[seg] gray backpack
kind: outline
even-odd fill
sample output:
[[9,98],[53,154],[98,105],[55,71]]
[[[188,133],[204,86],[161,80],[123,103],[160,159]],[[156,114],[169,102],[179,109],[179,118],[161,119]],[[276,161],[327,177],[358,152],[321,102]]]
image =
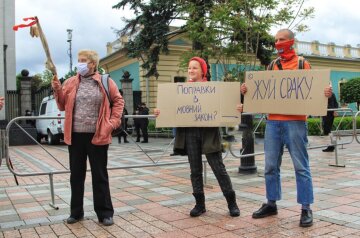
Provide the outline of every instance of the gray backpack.
[[[103,74],[105,75],[101,75],[101,81],[106,93],[108,99],[110,104],[110,108],[112,109],[113,103],[110,96],[109,87],[109,74]],[[122,132],[122,127],[120,124],[120,126],[112,131],[112,136],[116,136]]]

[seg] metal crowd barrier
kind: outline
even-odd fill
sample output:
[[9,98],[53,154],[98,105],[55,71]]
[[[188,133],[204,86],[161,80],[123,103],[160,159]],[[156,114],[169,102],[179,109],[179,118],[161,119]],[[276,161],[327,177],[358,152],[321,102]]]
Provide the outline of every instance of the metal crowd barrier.
[[0,132],[0,167],[2,163],[2,159],[5,158],[5,143],[6,131],[1,129]]
[[[51,196],[51,201],[50,206],[57,210],[58,208],[55,203],[53,176],[56,174],[61,174],[70,173],[69,169],[67,168],[44,147],[28,133],[16,121],[23,120],[50,119],[64,119],[64,117],[25,116],[12,119],[8,124],[6,128],[5,135],[3,138],[3,144],[4,146],[3,151],[6,159],[6,163],[9,170],[14,176],[33,176],[48,175],[49,179]],[[10,129],[13,124],[17,126],[49,155],[60,164],[64,167],[64,170],[30,173],[23,173],[17,172],[12,168],[9,153],[9,135]],[[188,163],[188,160],[180,160],[175,162],[159,163],[160,158],[162,158],[175,139],[172,140],[158,160],[153,160],[134,140],[130,135],[129,137],[138,147],[151,161],[152,163],[134,165],[130,166],[121,166],[109,167],[108,170],[138,168],[151,167],[168,166]],[[337,147],[340,145],[348,144],[352,143],[355,137],[357,142],[360,143],[360,141],[356,133],[356,122],[355,118],[360,115],[358,111],[355,116],[350,108],[346,108],[344,109],[329,109],[329,111],[341,111],[350,112],[353,116],[352,140],[348,142],[338,143],[338,136],[332,136],[333,140],[331,145],[335,145],[335,166],[343,166],[341,161],[338,158]],[[264,152],[256,152],[256,153],[237,156],[231,149],[231,144],[229,150],[235,158],[242,158],[264,154]],[[242,113],[245,115],[260,115],[261,117],[253,132],[256,133],[256,131],[259,127],[260,123],[264,120],[266,114]],[[154,119],[155,115],[127,115],[126,118],[145,118]],[[204,180],[205,186],[207,181],[207,161],[203,160]],[[324,147],[329,145],[319,145],[308,147],[308,149],[315,149]],[[339,125],[334,134],[335,135],[339,130]],[[89,172],[90,168],[86,171]]]
[[354,136],[357,142],[360,144],[360,140],[358,136],[357,135],[357,130],[356,119],[359,115],[360,117],[360,111],[358,111],[355,115],[355,117],[354,115],[355,120],[354,124],[355,130]]
[[[51,196],[51,201],[50,206],[57,210],[58,208],[55,204],[55,198],[53,176],[56,174],[61,174],[70,173],[69,169],[67,168],[44,147],[16,122],[22,120],[50,119],[63,119],[66,117],[60,117],[56,116],[52,117],[36,116],[23,116],[12,119],[8,124],[6,128],[6,134],[4,140],[5,148],[4,152],[5,152],[6,163],[9,170],[13,175],[26,177],[27,176],[33,176],[48,175],[49,177],[50,188]],[[49,155],[60,164],[64,167],[64,170],[52,171],[45,172],[23,173],[18,172],[13,169],[11,165],[9,150],[9,138],[10,128],[14,124],[19,128],[47,153]],[[159,160],[154,161],[137,143],[135,143],[141,150],[152,162],[152,163],[134,165],[130,166],[121,166],[109,167],[108,170],[124,169],[137,168],[151,167],[168,166],[175,165],[184,164],[188,163],[188,160],[181,160],[174,162],[160,163]],[[128,115],[127,118],[155,118],[155,115]],[[166,151],[165,149],[160,158],[163,156]],[[132,137],[129,138],[133,141]],[[86,171],[89,172],[90,168]],[[206,177],[206,173],[204,176]]]
[[[335,109],[328,109],[328,111],[331,111],[344,112],[340,121],[335,131],[332,131],[330,138],[331,144],[318,145],[314,146],[308,146],[308,149],[316,149],[326,147],[330,145],[336,146],[335,147],[335,151],[334,155],[335,163],[333,164],[328,164],[331,166],[344,167],[345,165],[344,161],[338,156],[338,146],[340,145],[351,144],[354,140],[355,137],[359,144],[359,139],[356,135],[356,116],[360,115],[360,112],[357,112],[355,116],[353,110],[350,108],[339,108]],[[338,139],[339,139],[341,130],[339,130],[340,126],[340,125],[343,121],[344,117],[349,113],[352,117],[352,128],[351,139],[352,140],[340,143],[339,144]],[[264,151],[260,152],[256,152],[251,154],[245,154],[247,155],[242,154],[242,151],[239,156],[233,152],[231,148],[231,143],[230,141],[229,152],[236,158],[242,158],[265,154],[265,152]],[[250,113],[244,113],[241,115],[259,115],[260,119],[258,123],[253,131],[254,137],[256,132],[264,118],[266,114]],[[288,152],[288,150],[284,150],[284,152]]]

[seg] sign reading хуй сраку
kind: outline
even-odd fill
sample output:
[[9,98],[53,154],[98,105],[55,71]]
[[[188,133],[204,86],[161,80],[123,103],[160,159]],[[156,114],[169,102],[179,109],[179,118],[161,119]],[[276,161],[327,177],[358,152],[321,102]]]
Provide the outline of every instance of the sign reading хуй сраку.
[[244,112],[281,114],[292,115],[307,115],[322,116],[326,115],[328,99],[324,96],[324,89],[330,84],[330,70],[277,70],[273,71],[252,71],[246,72],[245,81],[247,88],[247,92],[244,98]]

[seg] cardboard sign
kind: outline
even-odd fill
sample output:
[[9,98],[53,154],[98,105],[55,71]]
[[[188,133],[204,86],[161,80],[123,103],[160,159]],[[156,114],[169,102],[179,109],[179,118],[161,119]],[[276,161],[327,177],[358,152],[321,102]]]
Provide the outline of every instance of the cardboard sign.
[[240,84],[235,82],[205,82],[200,83],[170,83],[158,84],[157,106],[160,110],[160,114],[156,120],[156,127],[208,127],[231,126],[239,124],[241,119],[240,114],[236,109],[236,107],[240,102]]
[[244,98],[244,112],[263,113],[269,113],[291,115],[305,115],[324,116],[327,112],[327,104],[328,100],[324,94],[324,89],[330,84],[330,70],[277,70],[273,71],[252,71],[246,72],[245,79],[246,85],[248,90]]

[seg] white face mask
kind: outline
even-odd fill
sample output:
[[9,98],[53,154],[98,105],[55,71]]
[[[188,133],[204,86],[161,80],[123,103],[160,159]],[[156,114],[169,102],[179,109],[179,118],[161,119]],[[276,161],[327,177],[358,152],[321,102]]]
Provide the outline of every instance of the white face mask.
[[77,65],[77,71],[81,76],[85,76],[89,71],[89,67],[88,69],[86,61],[85,63],[84,63],[79,62]]

